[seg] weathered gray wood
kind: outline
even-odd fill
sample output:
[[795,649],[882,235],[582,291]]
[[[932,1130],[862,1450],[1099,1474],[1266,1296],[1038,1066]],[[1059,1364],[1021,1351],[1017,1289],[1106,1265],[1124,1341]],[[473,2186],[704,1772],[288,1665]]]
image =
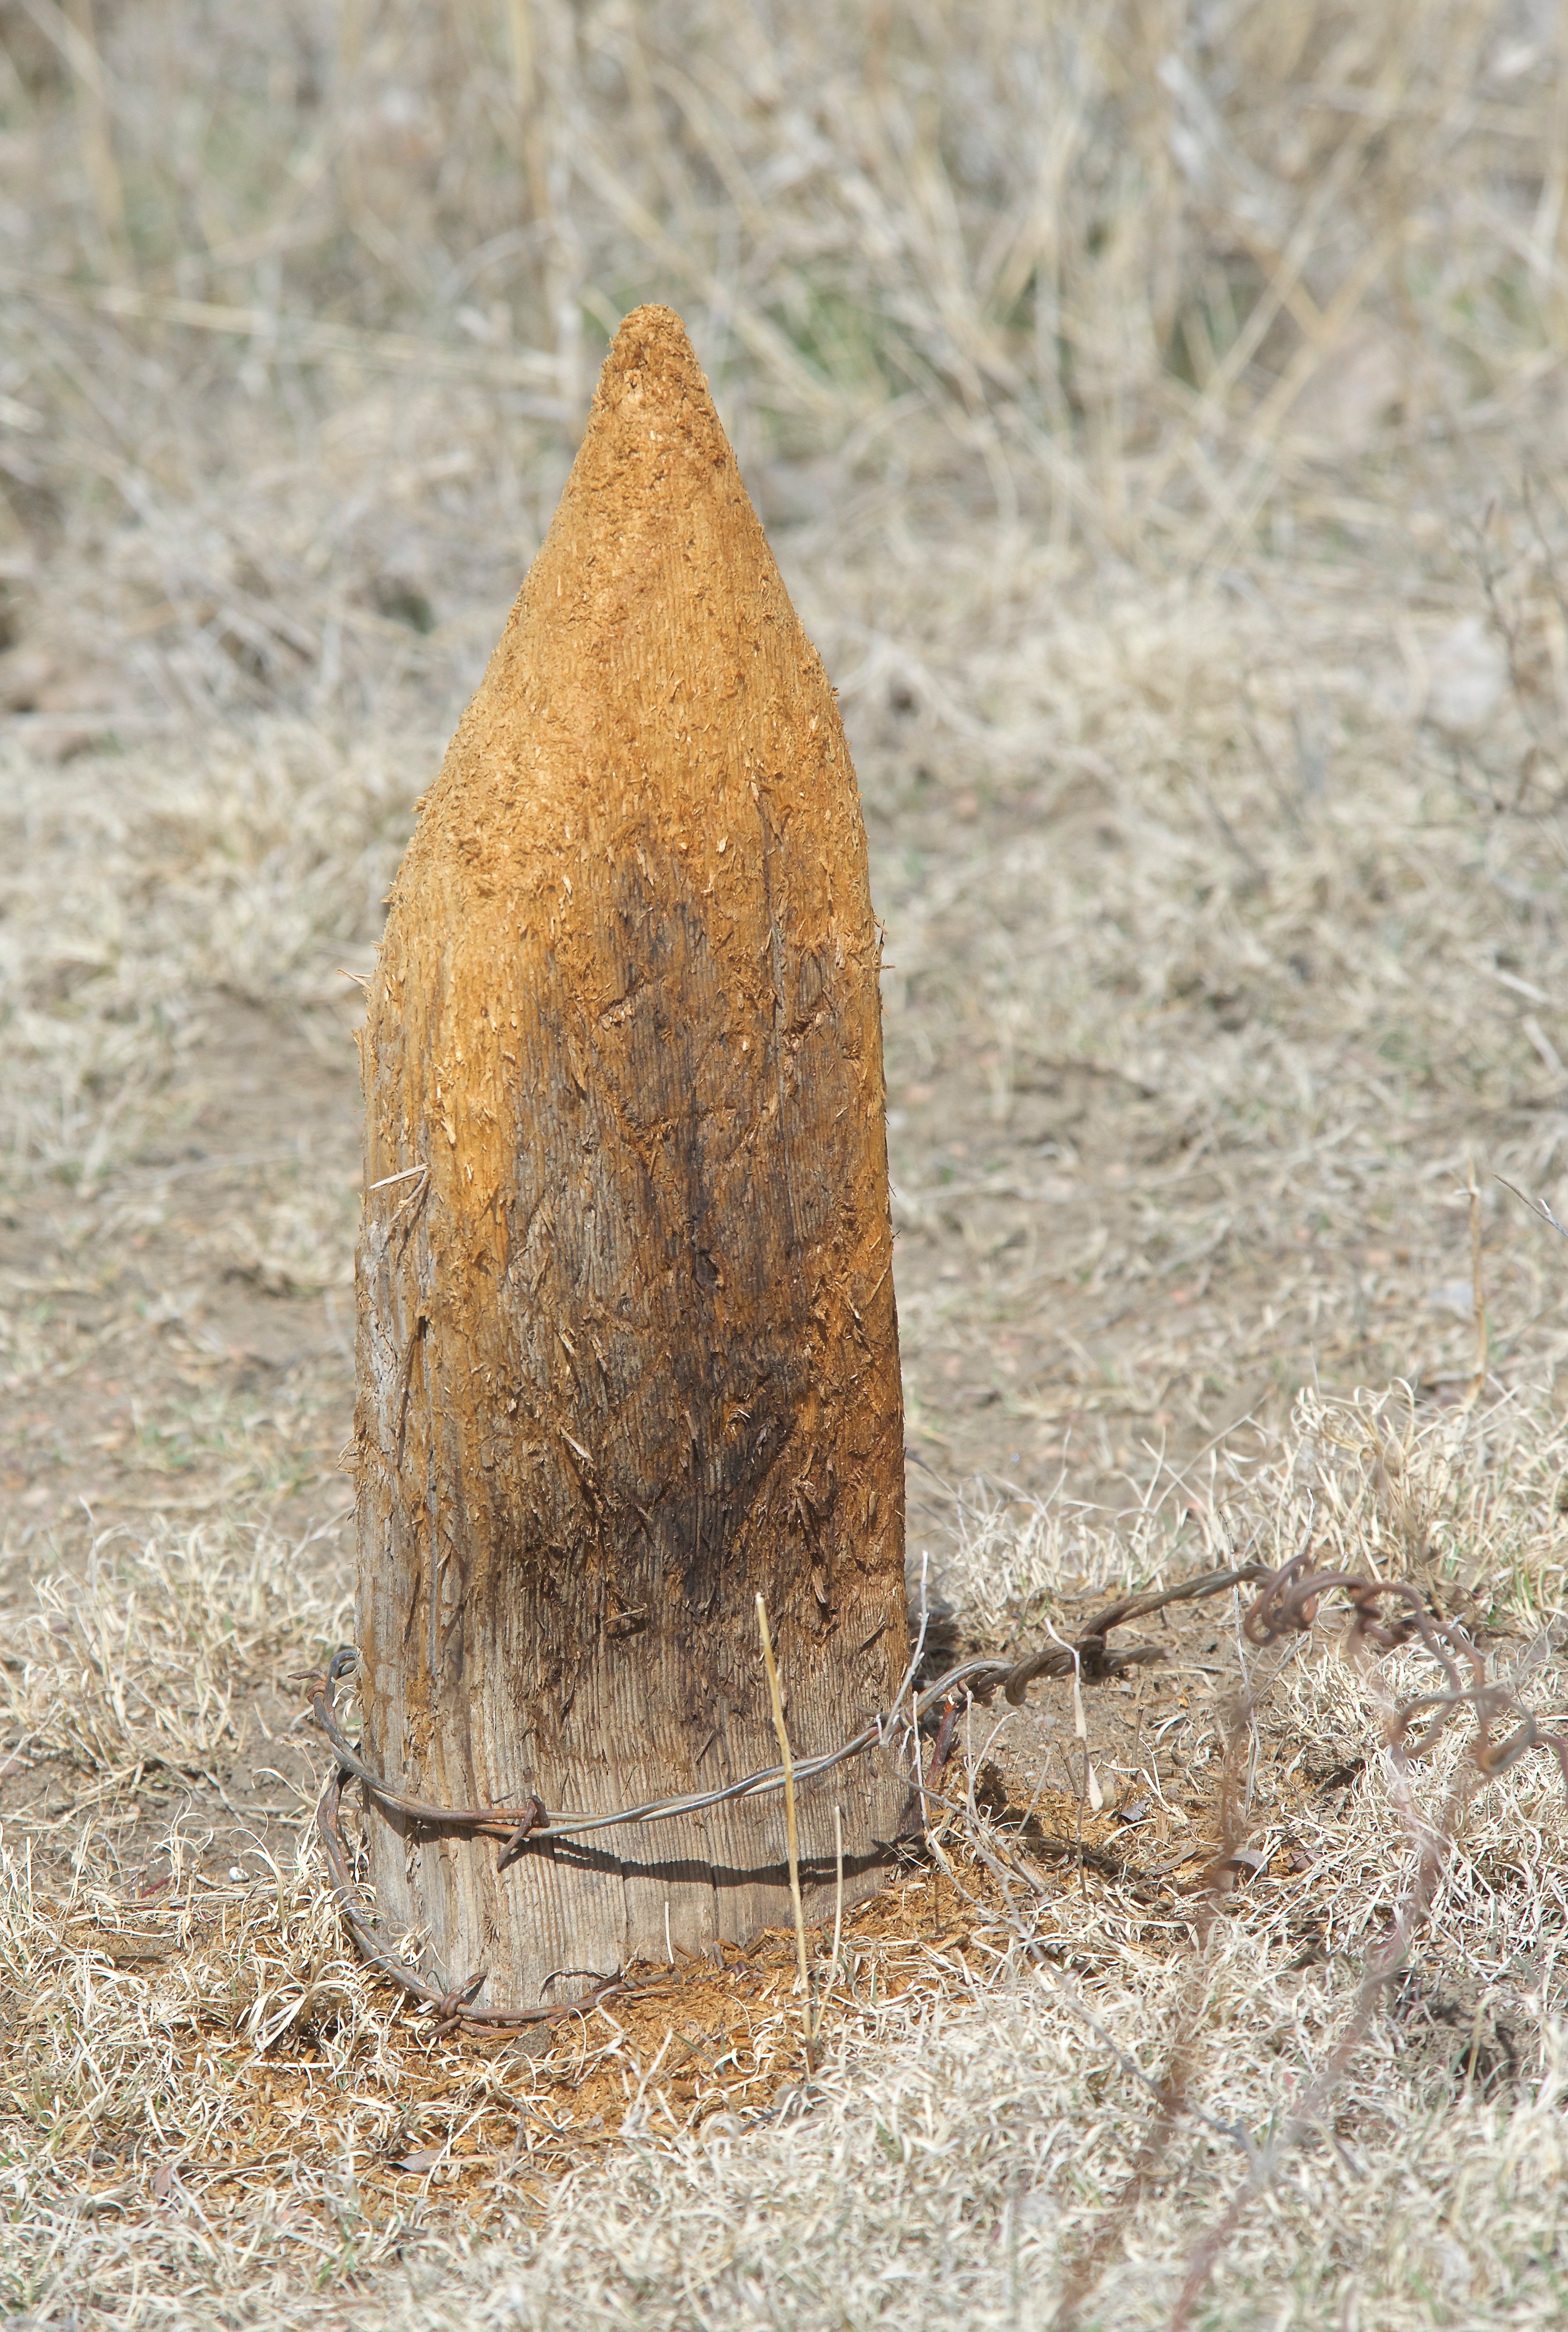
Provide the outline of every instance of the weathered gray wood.
[[[367,1754],[390,1779],[431,1800],[602,1808],[717,1784],[776,1761],[752,1599],[767,1597],[799,1755],[832,1745],[887,1704],[908,1655],[903,1560],[902,1418],[892,1277],[875,924],[856,789],[832,691],[788,600],[679,320],[655,308],[629,317],[612,351],[560,509],[423,811],[394,893],[363,1038],[367,1194],[359,1266],[359,1627]],[[368,1816],[372,1879],[391,1918],[423,1929],[446,1978],[487,1969],[490,2005],[570,1997],[581,1976],[789,1919],[779,1798],[526,1855],[498,1877],[493,1845]],[[807,1893],[819,1909],[833,1884],[833,1802],[844,1805],[849,1897],[879,1884],[907,1787],[889,1759],[863,1762],[801,1791]]]

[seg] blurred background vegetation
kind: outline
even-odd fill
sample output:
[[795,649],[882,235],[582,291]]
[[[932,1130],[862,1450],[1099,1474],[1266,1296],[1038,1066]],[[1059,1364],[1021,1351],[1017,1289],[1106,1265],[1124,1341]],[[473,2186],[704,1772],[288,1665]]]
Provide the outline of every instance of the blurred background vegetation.
[[[609,333],[637,300],[666,298],[686,316],[765,515],[781,525],[844,511],[858,485],[894,483],[909,530],[962,511],[1052,547],[1165,577],[1221,571],[1240,554],[1363,547],[1382,560],[1442,559],[1455,463],[1485,495],[1487,462],[1554,375],[1564,335],[1568,123],[1561,25],[1550,6],[1464,0],[346,0],[245,10],[226,0],[5,0],[0,8],[0,557],[13,659],[0,683],[13,709],[64,712],[103,693],[107,647],[140,706],[361,702],[407,674],[454,683],[475,661],[463,615],[509,589],[547,518]],[[73,609],[41,607],[66,551]]]

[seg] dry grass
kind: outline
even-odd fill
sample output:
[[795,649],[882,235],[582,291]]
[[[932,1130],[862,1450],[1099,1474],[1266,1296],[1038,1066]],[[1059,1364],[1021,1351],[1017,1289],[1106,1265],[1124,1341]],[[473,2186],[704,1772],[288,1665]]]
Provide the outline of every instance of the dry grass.
[[[1041,1859],[1027,1826],[974,1803],[938,1821],[939,1860],[853,1920],[824,2015],[825,2060],[808,2081],[790,1936],[780,1933],[723,1971],[644,1972],[648,1993],[569,2027],[547,2055],[431,2041],[344,1953],[308,1835],[293,1860],[204,1877],[187,1811],[136,1802],[209,1774],[234,1731],[237,1686],[311,1656],[341,1622],[304,1592],[300,1555],[258,1536],[101,1553],[83,1582],[46,1586],[8,1676],[23,1760],[69,1762],[70,1883],[39,1887],[29,1839],[61,1824],[48,1806],[8,1823],[3,1936],[15,2045],[3,2101],[13,2204],[3,2255],[12,2308],[30,2322],[147,2308],[169,2323],[457,2322],[479,2305],[490,2321],[644,2322],[922,2322],[933,2289],[984,2323],[1047,2322],[1075,2262],[1115,2225],[1085,2322],[1163,2322],[1200,2230],[1251,2182],[1256,2190],[1200,2321],[1319,2323],[1325,2294],[1404,2324],[1550,2321],[1560,2155],[1561,1937],[1568,1803],[1550,1759],[1474,1789],[1409,1970],[1343,2072],[1312,2095],[1460,1762],[1458,1738],[1407,1779],[1381,1751],[1387,1687],[1418,1681],[1410,1653],[1382,1680],[1304,1644],[1261,1697],[1245,1828],[1263,1867],[1214,1914],[1200,1880],[1212,1830],[1219,1701],[1194,1689],[1138,1778],[1185,1813],[1174,1859],[1137,1851],[1164,1878],[1128,1885]],[[1568,1533],[1555,1497],[1568,1444],[1525,1402],[1433,1424],[1395,1444],[1367,1410],[1309,1410],[1273,1467],[1238,1488],[1227,1525],[1283,1556],[1310,1496],[1361,1561],[1405,1546],[1417,1517],[1439,1595],[1479,1586],[1496,1663],[1544,1710],[1563,1689],[1554,1642],[1535,1622],[1559,1598]],[[1183,2113],[1153,2167],[1133,2175],[1155,2110],[1148,2087],[1179,2047],[1188,2060]],[[1028,1516],[1024,1593],[1038,1613],[1047,1516]],[[999,1754],[996,1714],[970,1719],[976,1764]],[[1307,2095],[1308,2142],[1279,2142]],[[823,1989],[829,1938],[817,1934],[814,1974]],[[1096,1756],[1105,1714],[1089,1695]],[[1108,1814],[1085,1834],[1115,1844]]]
[[361,967],[378,927],[380,903],[409,829],[413,778],[406,751],[394,738],[342,756],[304,724],[278,724],[244,738],[222,733],[203,759],[143,746],[71,778],[12,746],[0,782],[13,848],[4,878],[4,939],[0,962],[12,1104],[8,1134],[13,1171],[49,1173],[93,1189],[112,1165],[135,1161],[155,1132],[168,1131],[158,1102],[215,994],[310,1008],[346,990],[334,966]]
[[[1262,1868],[1214,1907],[1198,1880],[1214,1837],[1238,1650],[1229,1612],[1130,1696],[1037,1687],[1034,1711],[975,1717],[940,1859],[851,1924],[816,2076],[802,2083],[791,1938],[598,2015],[541,2057],[435,2040],[349,1959],[319,1885],[295,1683],[342,1631],[347,1574],[323,1467],[347,1429],[342,1290],[355,1215],[345,1037],[415,798],[551,511],[607,330],[641,296],[682,307],[851,726],[888,933],[887,1036],[916,1524],[946,1630],[987,1644],[1069,1627],[1090,1584],[1176,1576],[1245,1544],[1413,1572],[1472,1615],[1540,1710],[1562,1708],[1563,1340],[1556,1242],[1487,1178],[1498,1171],[1566,1212],[1568,517],[1561,500],[1565,190],[1562,27],[1536,5],[931,6],[356,0],[339,11],[11,0],[0,6],[0,1042],[7,1101],[0,1364],[15,1415],[5,1543],[0,2304],[16,2324],[741,2325],[1544,2326],[1562,2317],[1563,1792],[1544,1758],[1471,1791],[1409,1967],[1335,2060],[1461,1749],[1406,1777],[1382,1750],[1391,1684],[1304,1645],[1260,1696],[1248,1823]],[[1489,1378],[1473,1410],[1467,1164],[1482,1168]],[[1161,2138],[1150,2084],[1175,2066],[1186,2107]]]

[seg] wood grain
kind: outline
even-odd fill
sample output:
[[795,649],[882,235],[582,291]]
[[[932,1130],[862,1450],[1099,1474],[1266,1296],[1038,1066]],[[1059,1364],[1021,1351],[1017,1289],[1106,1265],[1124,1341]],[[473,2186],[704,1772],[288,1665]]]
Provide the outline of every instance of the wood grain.
[[[358,1302],[359,1635],[367,1752],[395,1783],[449,1804],[527,1798],[593,1810],[718,1784],[775,1761],[753,1598],[766,1596],[799,1754],[833,1745],[887,1703],[906,1660],[901,1394],[893,1289],[875,928],[857,792],[832,689],[793,612],[679,319],[652,307],[629,316],[610,353],[562,503],[423,810],[392,898],[362,1042],[368,1135]],[[525,1855],[499,1876],[487,1846],[370,1818],[370,1874],[388,1916],[428,1935],[431,1963],[454,1981],[485,1968],[489,2004],[521,2005],[581,1988],[574,1975],[741,1937],[790,1916],[778,1798]],[[809,1909],[833,1887],[833,1802],[844,1805],[847,1895],[880,1884],[907,1789],[885,1758],[802,1788],[801,1827]]]

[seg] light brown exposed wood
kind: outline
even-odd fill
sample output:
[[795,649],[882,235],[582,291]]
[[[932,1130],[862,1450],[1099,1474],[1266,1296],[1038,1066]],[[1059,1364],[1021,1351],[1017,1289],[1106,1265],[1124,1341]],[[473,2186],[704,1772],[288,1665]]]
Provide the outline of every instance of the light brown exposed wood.
[[[592,1810],[718,1785],[776,1760],[753,1601],[762,1591],[775,1631],[797,1756],[834,1745],[888,1703],[906,1660],[900,1386],[892,1275],[875,922],[856,788],[832,691],[789,604],[682,325],[668,310],[629,316],[610,354],[561,506],[423,810],[393,895],[364,1036],[367,1196],[359,1263],[359,1637],[367,1752],[394,1782],[443,1804],[526,1800]],[[571,1996],[589,1972],[745,1935],[790,1916],[779,1797],[646,1830],[619,1830],[524,1856],[498,1876],[492,1846],[370,1817],[370,1875],[391,1919],[422,1928],[446,1978],[487,1969],[490,2005]],[[802,1785],[803,1878],[817,1908],[832,1897],[834,1802],[844,1805],[847,1895],[879,1884],[907,1792],[890,1756]]]

